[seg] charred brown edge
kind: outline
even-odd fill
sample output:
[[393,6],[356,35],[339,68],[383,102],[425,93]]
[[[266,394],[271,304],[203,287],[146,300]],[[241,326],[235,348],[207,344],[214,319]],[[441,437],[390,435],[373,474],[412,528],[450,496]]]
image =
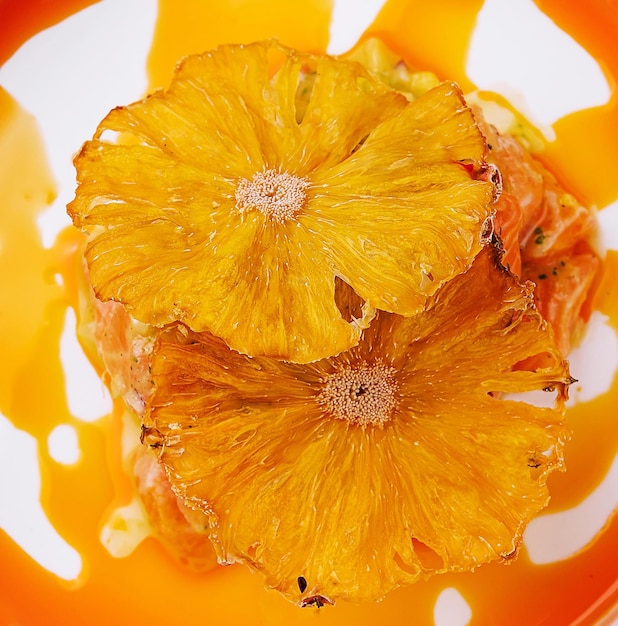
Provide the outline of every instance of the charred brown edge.
[[333,601],[326,597],[318,594],[304,598],[299,605],[304,608],[305,607],[314,606],[320,608],[326,605],[334,605]]

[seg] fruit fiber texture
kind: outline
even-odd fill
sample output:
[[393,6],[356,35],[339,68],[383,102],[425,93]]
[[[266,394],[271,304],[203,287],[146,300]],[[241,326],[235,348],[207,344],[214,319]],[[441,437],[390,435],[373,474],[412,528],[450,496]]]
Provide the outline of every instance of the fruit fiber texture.
[[[76,159],[78,186],[75,200],[67,207],[76,225],[92,235],[85,253],[95,294],[102,300],[117,299],[137,320],[157,327],[179,320],[195,331],[208,330],[240,352],[308,363],[355,346],[376,309],[413,315],[444,282],[468,268],[481,246],[481,228],[492,212],[493,184],[482,179],[486,144],[457,86],[445,82],[412,102],[383,84],[356,63],[297,53],[272,43],[243,46],[223,46],[216,51],[188,58],[181,64],[169,89],[110,113]],[[367,302],[359,318],[344,321],[333,298],[336,276],[348,283]],[[279,192],[293,217],[273,220],[275,212],[250,206],[273,207],[272,195]],[[279,177],[274,190],[260,177]],[[298,87],[306,87],[309,92],[297,105]],[[121,143],[109,142],[110,132],[123,138]]]
[[[465,570],[493,560],[509,560],[517,552],[524,526],[548,502],[547,475],[562,464],[562,447],[569,434],[563,421],[563,405],[570,378],[566,367],[528,293],[496,261],[493,249],[485,249],[470,270],[449,282],[431,298],[424,311],[408,318],[380,311],[358,346],[338,356],[305,365],[238,354],[208,333],[194,334],[175,326],[161,334],[152,365],[155,393],[145,423],[176,492],[210,516],[211,536],[221,561],[243,561],[265,572],[268,583],[299,603],[307,595],[364,600],[379,598],[400,584],[413,582],[439,572]],[[352,418],[349,405],[371,399],[379,406],[386,401],[388,417],[379,424],[366,425]],[[553,408],[540,408],[507,398],[504,393],[552,389],[557,399]],[[390,369],[386,381],[392,396],[353,375],[372,366],[376,383],[375,364]],[[332,375],[343,378],[342,397],[354,396],[344,409],[323,399]],[[302,595],[295,584],[299,575],[307,579],[308,591]]]
[[[164,543],[173,542],[173,526],[179,524],[179,557],[187,561],[193,544],[203,551],[196,566],[208,568],[213,558],[204,542],[208,537],[220,562],[243,562],[265,574],[266,583],[300,605],[379,599],[398,586],[444,572],[470,570],[489,561],[509,561],[517,554],[525,525],[548,503],[547,476],[563,466],[563,447],[570,434],[564,422],[564,406],[571,378],[550,326],[535,307],[534,286],[506,268],[503,232],[492,231],[496,212],[521,204],[508,173],[499,186],[496,165],[508,164],[509,148],[490,155],[485,135],[495,132],[467,105],[458,86],[398,70],[396,91],[356,62],[295,52],[274,42],[225,47],[183,60],[168,90],[110,112],[76,158],[78,188],[68,213],[88,237],[84,256],[97,303],[98,337],[111,385],[142,420],[142,439],[166,475],[137,454],[136,487]],[[542,408],[515,394],[543,391],[549,398]],[[119,328],[106,336],[107,319]],[[500,187],[513,198],[500,201]],[[501,230],[509,221],[495,218]]]

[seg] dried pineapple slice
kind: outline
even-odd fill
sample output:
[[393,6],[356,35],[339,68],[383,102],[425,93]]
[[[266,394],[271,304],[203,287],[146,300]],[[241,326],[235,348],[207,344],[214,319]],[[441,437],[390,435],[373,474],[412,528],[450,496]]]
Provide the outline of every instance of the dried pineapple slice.
[[[336,354],[355,346],[377,308],[413,316],[443,283],[467,269],[480,249],[484,224],[492,212],[493,185],[482,177],[486,144],[457,86],[443,83],[411,103],[355,63],[296,52],[273,42],[247,45],[229,45],[182,61],[168,90],[110,112],[76,158],[78,189],[67,209],[76,225],[91,235],[85,255],[97,298],[121,301],[138,321],[159,327],[179,320],[195,331],[210,331],[240,352],[306,363]],[[335,277],[345,280],[366,302],[359,319],[343,320],[334,298]],[[308,72],[315,76],[301,112],[296,95]]]
[[[210,517],[210,536],[222,562],[242,561],[265,573],[267,583],[298,604],[333,602],[338,599],[377,600],[396,587],[440,572],[470,570],[485,562],[509,560],[517,552],[525,524],[549,502],[546,481],[550,472],[562,468],[562,448],[569,435],[564,423],[564,404],[570,379],[568,367],[555,346],[550,331],[534,307],[530,284],[522,286],[501,264],[492,246],[479,253],[471,268],[442,287],[419,314],[409,317],[379,312],[358,346],[338,356],[305,365],[239,355],[209,333],[194,334],[179,326],[163,331],[154,352],[152,367],[155,390],[145,422],[146,441],[157,450],[175,491]],[[544,408],[507,397],[504,393],[552,389],[555,394],[554,407]],[[338,291],[340,309],[348,317],[360,304],[346,286]]]

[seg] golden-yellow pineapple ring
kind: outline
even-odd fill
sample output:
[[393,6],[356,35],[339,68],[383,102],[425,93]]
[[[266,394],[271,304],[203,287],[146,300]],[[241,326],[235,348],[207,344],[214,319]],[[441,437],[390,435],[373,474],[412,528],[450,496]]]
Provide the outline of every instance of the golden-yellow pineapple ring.
[[[445,82],[411,103],[354,62],[296,52],[272,41],[247,45],[228,45],[181,62],[169,87],[131,105],[112,110],[75,159],[79,186],[68,210],[75,224],[90,234],[86,257],[94,290],[100,299],[121,301],[136,319],[158,327],[180,320],[194,331],[210,331],[241,352],[309,363],[355,346],[377,309],[409,316],[418,312],[441,285],[468,268],[482,246],[483,225],[492,213],[493,184],[484,179],[486,144],[458,87]],[[359,316],[346,321],[335,303],[335,278],[347,282],[366,303]],[[310,93],[299,99],[301,87]]]
[[[534,307],[531,285],[524,287],[499,263],[497,252],[489,246],[478,254],[471,268],[445,284],[416,316],[405,317],[380,311],[357,346],[341,354],[309,364],[293,364],[276,359],[238,354],[209,333],[189,333],[184,326],[172,326],[160,335],[151,367],[155,390],[144,424],[145,440],[157,452],[177,493],[210,518],[210,535],[221,562],[244,562],[264,573],[268,584],[296,603],[377,600],[396,587],[443,572],[470,570],[486,562],[511,560],[520,548],[524,526],[548,503],[547,476],[563,466],[562,451],[569,434],[564,422],[564,403],[570,379],[568,367],[556,347],[548,327]],[[553,407],[539,408],[504,394],[553,388],[556,397]],[[347,311],[351,295],[339,290],[339,305]]]

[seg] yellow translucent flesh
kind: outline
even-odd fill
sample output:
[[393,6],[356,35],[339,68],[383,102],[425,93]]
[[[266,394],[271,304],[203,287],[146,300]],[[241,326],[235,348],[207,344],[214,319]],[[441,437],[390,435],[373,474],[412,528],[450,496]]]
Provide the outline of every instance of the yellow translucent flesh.
[[[311,594],[361,601],[380,598],[395,587],[439,572],[471,569],[485,562],[511,558],[518,548],[525,523],[548,503],[547,474],[562,465],[562,445],[569,436],[563,422],[563,406],[570,377],[547,329],[532,305],[530,294],[497,264],[493,250],[482,250],[470,270],[445,285],[431,300],[426,310],[410,318],[380,312],[355,349],[307,366],[236,354],[206,332],[198,335],[174,328],[163,334],[154,355],[153,372],[156,389],[146,424],[159,432],[159,455],[177,492],[210,515],[212,540],[222,561],[242,560],[265,573],[267,583],[298,603]],[[396,368],[397,408],[381,429],[332,418],[317,400],[323,377],[343,365],[370,363],[378,359]],[[500,392],[528,391],[555,388],[555,407],[542,408],[504,397]],[[308,589],[301,594],[296,583],[300,575],[307,579]]]
[[[210,53],[185,59],[168,90],[112,111],[77,157],[78,187],[75,200],[68,207],[75,224],[92,235],[85,255],[97,297],[122,301],[136,319],[158,327],[179,320],[195,331],[209,330],[240,352],[307,362],[334,355],[355,345],[368,319],[343,321],[334,300],[335,276],[347,281],[371,306],[411,316],[444,281],[466,269],[479,250],[483,222],[491,213],[492,184],[473,179],[483,167],[484,141],[456,87],[444,84],[411,104],[351,62],[298,54],[271,42],[244,46],[224,46]],[[257,210],[239,211],[234,194],[239,181],[269,168],[307,179],[310,183],[304,208],[293,218],[281,224]],[[296,103],[301,73],[316,73],[300,123]]]
[[485,150],[484,140],[480,138],[471,113],[457,87],[445,83],[425,94],[376,128],[357,152],[337,166],[316,175],[316,194],[313,211],[302,219],[302,223],[312,229],[322,227],[325,246],[339,274],[365,299],[377,308],[410,316],[424,306],[425,297],[434,293],[440,285],[466,269],[480,249],[483,223],[489,215],[492,189],[487,183],[471,179],[463,164],[479,170]]

